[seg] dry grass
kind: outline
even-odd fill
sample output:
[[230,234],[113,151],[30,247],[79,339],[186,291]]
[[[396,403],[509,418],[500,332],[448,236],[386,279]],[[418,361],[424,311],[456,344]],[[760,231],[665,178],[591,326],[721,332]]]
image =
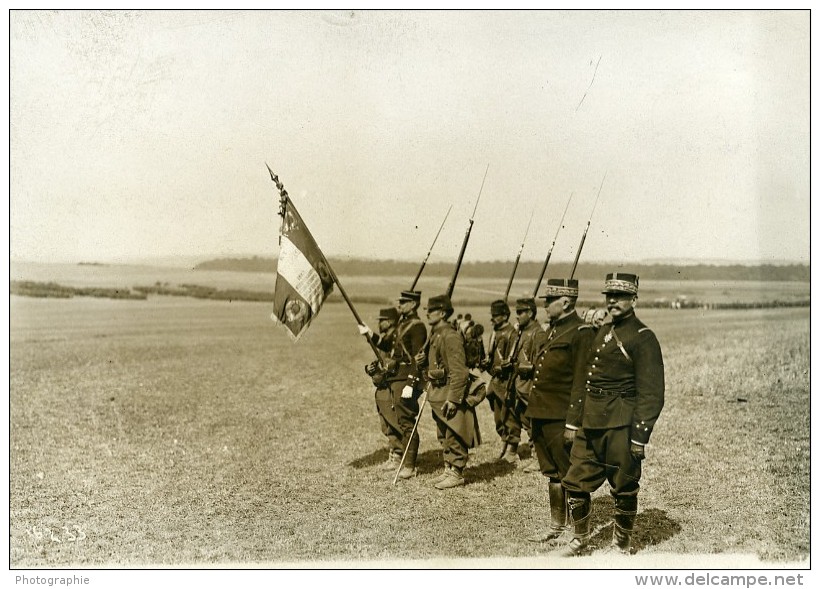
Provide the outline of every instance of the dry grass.
[[[268,304],[153,298],[146,301],[12,299],[10,341],[10,563],[14,568],[201,564],[471,557],[532,557],[546,553],[523,539],[546,523],[545,481],[493,462],[499,448],[487,404],[478,407],[485,443],[470,457],[466,486],[441,494],[429,484],[441,464],[429,409],[421,421],[420,476],[393,488],[391,475],[375,468],[386,458],[385,442],[378,428],[372,389],[363,368],[370,354],[345,306],[327,305],[302,341],[295,345],[270,321]],[[642,311],[641,316],[657,333],[663,346],[668,374],[667,404],[648,451],[636,541],[640,555],[746,553],[777,561],[809,557],[809,333],[808,308],[767,311]],[[594,498],[599,541],[607,540],[610,501],[604,488]],[[367,319],[375,316],[377,304],[358,309]],[[486,324],[484,308],[467,309]]]

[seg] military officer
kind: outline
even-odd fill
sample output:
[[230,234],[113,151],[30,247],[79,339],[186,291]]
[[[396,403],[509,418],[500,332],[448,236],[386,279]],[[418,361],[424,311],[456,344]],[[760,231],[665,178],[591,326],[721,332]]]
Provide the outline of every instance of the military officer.
[[548,491],[550,518],[550,526],[547,532],[527,539],[534,542],[547,542],[557,540],[566,529],[566,508],[565,495],[561,482],[569,467],[569,451],[563,440],[571,389],[575,380],[584,379],[586,353],[594,334],[592,327],[581,319],[575,308],[579,292],[578,281],[573,279],[548,279],[544,296],[544,304],[550,323],[546,345],[535,358],[535,371],[526,416],[530,420],[534,448],[541,473],[548,478]]
[[568,509],[574,536],[564,554],[575,555],[583,552],[590,535],[591,494],[607,480],[615,505],[613,536],[613,547],[628,554],[631,547],[631,536],[637,512],[639,484],[646,446],[664,403],[664,368],[661,348],[655,334],[636,317],[635,308],[638,292],[638,275],[612,272],[606,276],[604,294],[611,323],[600,326],[587,355],[584,379],[574,382],[567,415],[565,439],[572,444],[569,470],[561,482],[568,496]]
[[468,402],[469,379],[462,337],[448,320],[454,311],[448,295],[431,296],[427,306],[427,317],[431,332],[428,350],[419,355],[418,360],[426,362],[429,384],[428,399],[437,428],[437,437],[442,447],[445,468],[443,474],[434,480],[435,488],[442,490],[466,484],[463,471],[467,463],[469,449],[480,444],[480,435],[475,410]]
[[[397,459],[391,451],[390,469],[396,470],[401,460],[401,456],[406,452],[404,464],[397,476],[401,479],[407,479],[416,475],[416,463],[420,440],[418,431],[412,432],[419,410],[418,400],[423,388],[421,371],[416,362],[415,356],[423,347],[427,338],[427,330],[417,313],[421,298],[421,291],[402,291],[398,300],[398,312],[400,316],[390,354],[389,369],[386,379],[389,385],[391,405],[395,414],[401,441]],[[364,333],[378,346],[377,340],[365,325]]]
[[491,322],[493,329],[490,338],[489,353],[484,366],[492,376],[488,389],[487,399],[493,412],[495,428],[504,445],[500,458],[514,462],[519,459],[516,451],[509,452],[510,446],[514,445],[516,449],[520,439],[521,425],[515,416],[515,412],[507,410],[504,403],[508,392],[509,380],[512,374],[512,365],[509,360],[515,337],[515,328],[509,323],[510,307],[504,300],[496,300],[491,303],[490,308]]
[[[534,371],[533,362],[546,344],[547,335],[535,318],[537,313],[535,299],[531,297],[516,299],[516,313],[518,325],[518,330],[516,336],[518,343],[511,352],[516,356],[512,360],[514,371],[514,395],[508,396],[505,400],[507,405],[514,414],[517,421],[527,433],[532,442],[532,433],[529,420],[526,416],[526,411],[532,386]],[[507,452],[514,454],[512,460],[504,458],[512,462],[516,462],[520,438],[510,442]],[[537,469],[538,464],[534,463],[524,470],[530,472]]]

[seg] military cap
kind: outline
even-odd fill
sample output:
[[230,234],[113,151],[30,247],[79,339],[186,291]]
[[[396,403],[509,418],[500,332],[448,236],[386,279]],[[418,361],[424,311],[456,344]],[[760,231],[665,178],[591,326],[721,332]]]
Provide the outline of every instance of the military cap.
[[491,303],[490,310],[491,316],[504,315],[510,316],[510,308],[506,301],[499,299]]
[[394,307],[388,307],[380,310],[378,317],[379,320],[388,320],[398,322],[399,317],[398,310]]
[[449,296],[445,294],[433,296],[428,299],[427,310],[431,311],[440,310],[449,311],[453,311],[453,307]]
[[524,310],[527,309],[532,311],[535,313],[537,310],[536,304],[534,298],[527,297],[523,298],[517,299],[516,304],[516,311]]
[[636,295],[638,292],[638,286],[639,280],[638,275],[626,273],[609,273],[606,276],[604,289],[601,294],[616,293],[623,293]]
[[421,291],[406,290],[401,292],[399,299],[399,302],[409,302],[407,301],[420,302],[421,300]]
[[544,295],[538,298],[549,298],[566,296],[569,297],[578,297],[579,293],[579,284],[577,279],[565,279],[553,278],[548,280]]

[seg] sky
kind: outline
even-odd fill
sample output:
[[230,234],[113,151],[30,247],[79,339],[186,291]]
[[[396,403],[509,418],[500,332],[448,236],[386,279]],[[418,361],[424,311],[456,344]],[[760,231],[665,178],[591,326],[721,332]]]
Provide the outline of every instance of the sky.
[[810,20],[808,11],[377,11],[136,11],[23,11],[10,14],[10,259],[47,262],[111,262],[170,256],[276,256],[279,226],[278,195],[264,164],[276,172],[327,257],[423,260],[448,208],[453,206],[430,260],[454,261],[472,216],[471,238],[464,260],[542,260],[554,241],[553,261],[572,261],[588,224],[582,259],[590,261],[712,260],[810,262]]

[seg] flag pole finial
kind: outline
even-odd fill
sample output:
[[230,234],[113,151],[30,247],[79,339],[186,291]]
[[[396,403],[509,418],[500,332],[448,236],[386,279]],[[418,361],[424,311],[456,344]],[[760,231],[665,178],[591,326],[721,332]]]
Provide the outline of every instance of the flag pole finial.
[[265,164],[270,174],[272,180],[276,186],[279,191],[280,195],[280,206],[279,215],[284,218],[285,212],[286,203],[289,197],[287,192],[284,187],[283,183],[279,180],[278,175],[273,172],[269,165],[266,162]]

